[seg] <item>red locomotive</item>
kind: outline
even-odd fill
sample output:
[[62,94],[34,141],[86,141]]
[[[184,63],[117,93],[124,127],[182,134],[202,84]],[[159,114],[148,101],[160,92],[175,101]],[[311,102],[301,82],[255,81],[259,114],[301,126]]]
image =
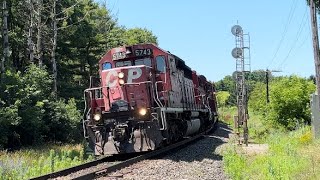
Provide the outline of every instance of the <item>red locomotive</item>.
[[139,44],[137,45],[114,48],[105,54],[99,62],[99,69],[100,77],[97,81],[91,78],[90,88],[85,90],[85,100],[86,104],[85,117],[83,122],[84,128],[84,135],[89,140],[89,145],[94,151],[95,155],[117,154],[147,151],[156,149],[164,145],[173,143],[184,137],[204,131],[213,126],[217,119],[217,108],[215,94],[215,89],[212,83],[208,82],[203,75],[199,75],[185,64],[183,60],[167,51],[160,48],[153,44]]

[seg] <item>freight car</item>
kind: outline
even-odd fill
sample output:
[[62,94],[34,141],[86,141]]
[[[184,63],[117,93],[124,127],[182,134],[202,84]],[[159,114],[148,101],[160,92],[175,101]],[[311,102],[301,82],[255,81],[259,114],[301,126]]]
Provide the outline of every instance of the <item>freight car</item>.
[[107,52],[99,62],[99,78],[90,77],[90,87],[84,91],[84,95],[86,106],[83,123],[84,135],[87,140],[95,155],[119,154],[148,151],[153,150],[180,140],[184,137],[202,132],[211,127],[217,120],[217,108],[214,85],[206,79],[203,75],[199,75],[189,67],[185,63],[182,59],[171,53],[160,48],[153,44],[139,44],[136,45],[114,48]]

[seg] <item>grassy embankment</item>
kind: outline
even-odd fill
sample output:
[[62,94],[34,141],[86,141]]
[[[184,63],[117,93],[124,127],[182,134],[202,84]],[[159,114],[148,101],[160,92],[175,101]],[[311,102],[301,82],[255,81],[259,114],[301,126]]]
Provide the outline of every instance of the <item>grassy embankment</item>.
[[50,145],[50,146],[27,149],[20,150],[12,153],[2,152],[0,150],[0,179],[27,179],[63,169],[77,165],[94,159],[90,156],[86,158],[83,151],[82,145],[63,145],[65,146]]
[[[228,147],[224,153],[224,157],[223,160],[225,165],[225,169],[228,175],[233,179],[320,179],[320,140],[313,140],[310,126],[301,127],[295,131],[289,132],[271,129],[262,123],[260,116],[251,112],[249,123],[250,142],[255,143],[263,143],[268,144],[268,149],[266,153],[247,153],[244,149],[232,142],[229,143]],[[235,112],[234,108],[229,108],[220,113],[222,119],[227,123],[232,125],[233,121],[233,116]]]

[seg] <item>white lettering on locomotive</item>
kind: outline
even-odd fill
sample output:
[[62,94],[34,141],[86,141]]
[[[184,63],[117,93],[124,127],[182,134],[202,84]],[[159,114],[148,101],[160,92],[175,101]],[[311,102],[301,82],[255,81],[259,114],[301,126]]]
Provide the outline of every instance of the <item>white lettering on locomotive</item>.
[[128,72],[128,76],[127,83],[132,83],[132,80],[137,79],[142,75],[142,70],[139,68],[132,68],[134,69],[129,69]]
[[114,78],[112,82],[111,83],[111,78],[112,76],[117,77],[118,75],[118,73],[114,70],[110,70],[107,75],[106,78],[106,86],[110,88],[116,86],[117,82],[117,78]]
[[[106,78],[106,86],[110,88],[115,87],[117,85],[118,75],[117,71],[115,70],[110,70],[107,75]],[[136,79],[140,78],[142,74],[142,70],[139,68],[135,68],[131,69],[128,69],[127,83],[132,83],[134,79]],[[111,78],[114,77],[116,78]]]

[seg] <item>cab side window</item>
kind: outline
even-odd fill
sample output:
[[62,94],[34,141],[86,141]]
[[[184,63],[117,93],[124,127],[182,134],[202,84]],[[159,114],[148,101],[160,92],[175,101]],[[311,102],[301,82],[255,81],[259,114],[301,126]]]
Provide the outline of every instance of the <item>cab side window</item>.
[[165,57],[163,56],[157,56],[156,59],[156,68],[157,72],[162,73],[164,73],[166,70]]
[[103,63],[102,68],[102,70],[107,70],[112,68],[112,67],[111,63],[107,62],[105,63]]

